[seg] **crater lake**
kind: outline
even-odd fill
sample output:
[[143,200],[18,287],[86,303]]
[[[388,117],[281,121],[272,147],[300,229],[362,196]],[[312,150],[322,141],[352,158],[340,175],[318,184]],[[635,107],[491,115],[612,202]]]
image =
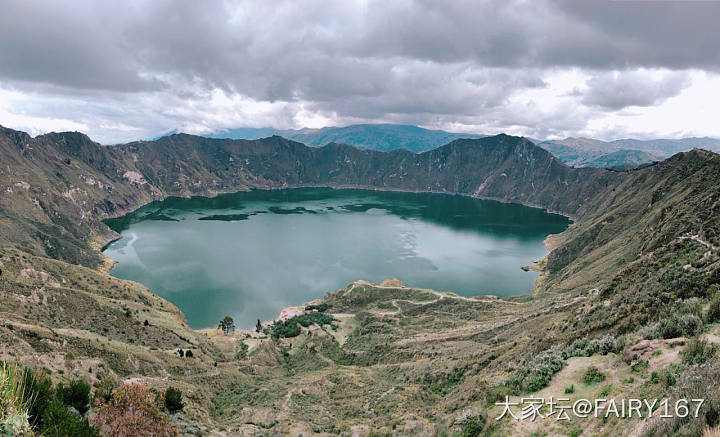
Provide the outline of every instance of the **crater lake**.
[[520,269],[548,254],[543,242],[547,235],[563,231],[570,223],[568,218],[535,208],[453,195],[321,188],[299,188],[279,190],[256,190],[212,197],[172,198],[149,204],[127,215],[105,222],[122,236],[107,246],[103,253],[117,262],[111,272],[114,276],[139,282],[180,308],[193,328],[213,327],[226,315],[233,317],[238,328],[251,328],[257,319],[268,320],[275,318],[283,308],[302,304],[358,280],[377,282],[390,278],[398,278],[409,286],[454,292],[466,296],[489,294],[503,296],[531,293],[538,273]]

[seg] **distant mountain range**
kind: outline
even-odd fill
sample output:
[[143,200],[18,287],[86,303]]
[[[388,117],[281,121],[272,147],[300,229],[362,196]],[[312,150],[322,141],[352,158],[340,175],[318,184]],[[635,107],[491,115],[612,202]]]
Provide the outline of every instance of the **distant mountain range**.
[[302,143],[312,147],[319,147],[331,143],[338,143],[351,145],[360,148],[381,151],[404,149],[417,153],[434,149],[460,138],[481,138],[487,135],[460,133],[453,133],[440,130],[431,130],[411,125],[381,124],[358,124],[344,127],[305,128],[296,130],[280,130],[272,128],[244,128],[230,129],[212,134],[207,136],[213,138],[240,139],[258,139],[276,135]]
[[[439,130],[431,130],[411,125],[385,124],[358,124],[342,127],[306,128],[294,130],[290,129],[260,128],[235,128],[216,132],[205,136],[212,138],[235,139],[260,139],[276,135],[302,143],[312,147],[319,147],[331,143],[347,144],[360,148],[381,151],[404,149],[417,153],[434,149],[460,138],[472,139],[486,137],[482,134],[456,133]],[[720,139],[706,137],[702,138],[693,137],[680,139],[659,139],[649,140],[623,139],[612,141],[604,141],[587,138],[567,138],[563,140],[530,140],[551,153],[566,164],[575,167],[611,168],[621,170],[634,168],[665,159],[676,153],[696,148],[700,148],[718,152],[720,148]],[[181,132],[174,130],[162,136],[175,134]]]
[[577,167],[603,167],[624,169],[635,167],[652,162],[663,160],[677,153],[697,148],[718,152],[720,148],[720,139],[706,137],[693,137],[680,139],[655,139],[651,140],[621,139],[608,142],[589,138],[567,138],[563,140],[550,140],[537,143],[537,145],[547,150],[559,159],[569,165]]

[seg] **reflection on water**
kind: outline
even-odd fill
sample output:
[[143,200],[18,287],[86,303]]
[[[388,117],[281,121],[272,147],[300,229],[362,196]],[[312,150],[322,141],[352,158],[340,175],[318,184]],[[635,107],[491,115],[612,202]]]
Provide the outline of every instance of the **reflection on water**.
[[466,295],[491,293],[501,295],[520,294],[532,291],[536,274],[519,269],[546,254],[542,241],[546,235],[564,230],[569,222],[565,217],[522,206],[448,195],[326,189],[318,188],[245,192],[211,198],[174,198],[152,203],[123,217],[106,222],[123,236],[107,247],[105,254],[119,262],[112,272],[115,276],[140,282],[178,306],[194,328],[213,326],[225,315],[231,315],[239,326],[250,327],[258,319],[274,318],[284,306],[300,304],[359,279],[375,281],[396,277],[413,286],[452,291]]

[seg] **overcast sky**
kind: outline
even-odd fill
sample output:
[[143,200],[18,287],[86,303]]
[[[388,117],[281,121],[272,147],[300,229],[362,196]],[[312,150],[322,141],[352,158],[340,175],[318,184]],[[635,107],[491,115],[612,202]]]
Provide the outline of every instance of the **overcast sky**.
[[720,1],[688,1],[472,0],[288,1],[68,1],[0,0],[0,125],[37,133],[76,129],[103,143],[113,143],[152,137],[172,129],[201,134],[231,127],[260,127],[295,128],[373,122],[405,123],[449,130],[492,134],[502,132],[539,138],[585,136],[606,139],[699,136],[720,136]]

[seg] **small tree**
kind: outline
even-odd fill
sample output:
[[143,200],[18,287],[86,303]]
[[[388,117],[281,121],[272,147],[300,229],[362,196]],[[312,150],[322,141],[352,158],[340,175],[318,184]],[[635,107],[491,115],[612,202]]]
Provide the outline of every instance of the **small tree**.
[[158,437],[176,436],[177,432],[170,423],[168,415],[162,412],[162,405],[158,403],[158,398],[151,393],[144,385],[136,383],[123,385],[115,390],[110,402],[98,401],[97,412],[92,419],[93,424],[99,429],[101,435],[124,436],[139,436],[152,435]]
[[260,320],[261,319],[258,319],[256,325],[256,332],[258,333],[262,332],[262,324]]
[[182,391],[173,387],[168,387],[165,392],[164,397],[165,406],[168,411],[172,413],[179,411],[183,409],[184,405],[182,401]]
[[57,397],[64,405],[74,407],[82,416],[89,409],[90,393],[91,388],[90,385],[81,380],[74,380],[67,386],[61,383],[57,386],[56,393]]
[[229,316],[225,316],[220,322],[218,327],[222,330],[225,335],[229,334],[230,332],[234,332],[235,328],[234,322],[232,318]]
[[189,358],[193,358],[194,356],[192,350],[187,350],[185,353],[185,357]]

